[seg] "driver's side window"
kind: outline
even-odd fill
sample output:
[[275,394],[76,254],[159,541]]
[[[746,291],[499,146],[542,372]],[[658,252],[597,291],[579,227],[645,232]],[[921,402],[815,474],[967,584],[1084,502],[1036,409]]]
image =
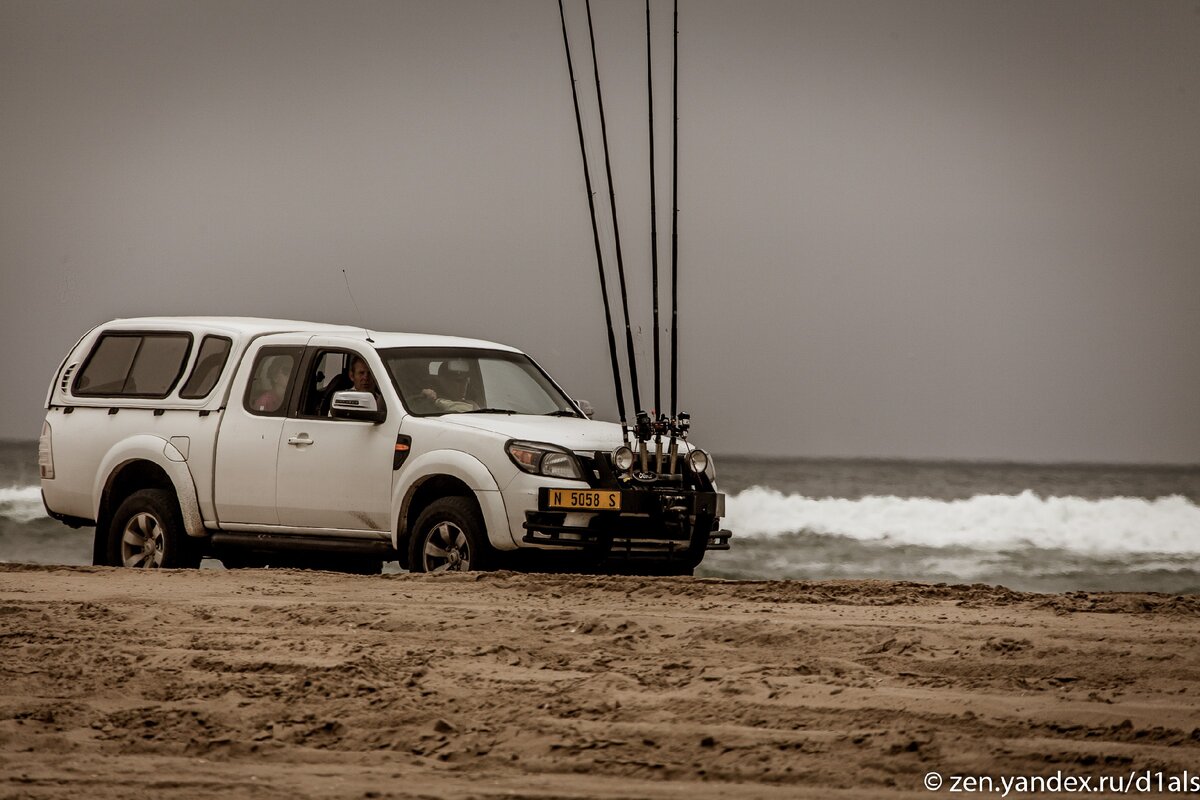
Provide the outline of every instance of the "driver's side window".
[[[341,350],[322,350],[310,361],[304,383],[304,388],[299,409],[299,416],[313,418],[329,418],[333,396],[336,392],[354,390],[354,382],[351,377],[351,370],[357,361],[365,366],[365,361],[354,353]],[[376,391],[374,378],[367,367],[371,390]]]

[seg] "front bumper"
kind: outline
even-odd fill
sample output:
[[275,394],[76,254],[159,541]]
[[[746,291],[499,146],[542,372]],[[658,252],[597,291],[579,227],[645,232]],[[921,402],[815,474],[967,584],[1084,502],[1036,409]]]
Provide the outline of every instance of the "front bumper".
[[674,487],[625,488],[620,490],[620,511],[581,512],[552,508],[549,502],[550,487],[541,487],[538,491],[538,509],[525,512],[523,542],[529,545],[585,551],[597,556],[627,560],[690,561],[698,564],[707,550],[729,550],[730,531],[719,529],[719,521],[724,512],[724,495],[714,491],[699,491]]

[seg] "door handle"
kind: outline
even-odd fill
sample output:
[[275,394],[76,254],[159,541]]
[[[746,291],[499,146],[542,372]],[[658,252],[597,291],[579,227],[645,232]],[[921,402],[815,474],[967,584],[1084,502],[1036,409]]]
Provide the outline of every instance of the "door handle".
[[294,446],[306,446],[311,445],[315,442],[305,434],[300,434],[300,435],[289,437],[287,443]]

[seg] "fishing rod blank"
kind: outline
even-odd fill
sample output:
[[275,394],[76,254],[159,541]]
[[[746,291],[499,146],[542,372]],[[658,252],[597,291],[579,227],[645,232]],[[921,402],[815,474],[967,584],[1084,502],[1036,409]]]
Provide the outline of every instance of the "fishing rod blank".
[[646,0],[647,81],[648,93],[649,164],[650,172],[650,224],[652,283],[653,340],[654,406],[655,412],[654,429],[656,448],[656,472],[662,473],[662,447],[663,419],[661,395],[660,316],[659,307],[659,279],[657,234],[654,112],[650,1]]
[[674,6],[672,114],[673,118],[672,161],[672,293],[671,321],[672,325],[671,340],[671,408],[672,426],[677,415],[678,359],[678,188],[678,0],[675,0]]
[[646,0],[647,81],[648,93],[650,192],[651,248],[653,320],[654,405],[656,413],[662,412],[660,380],[660,354],[658,260],[656,206],[656,186],[653,88],[650,1]]
[[626,413],[620,372],[605,275],[591,179],[586,150],[578,97],[565,20],[565,13],[562,0],[559,0],[560,17],[567,59],[585,179],[586,190],[593,231],[596,256],[605,316],[608,343],[617,403],[623,438],[627,437]]
[[662,411],[660,382],[660,338],[657,231],[656,213],[654,117],[652,68],[650,1],[646,0],[647,79],[648,94],[650,194],[653,318],[654,331],[653,342],[654,380],[654,399],[656,414]]
[[673,29],[672,138],[672,228],[671,271],[672,275],[671,336],[671,408],[670,419],[669,472],[674,474],[676,470],[678,447],[677,436],[686,437],[688,424],[684,419],[686,415],[678,413],[677,406],[678,372],[678,174],[678,0],[674,0]]
[[[635,412],[641,413],[641,406],[635,353],[630,321],[628,301],[613,182],[604,111],[596,52],[596,48],[589,0],[585,0],[596,88],[606,173],[609,190],[618,273],[624,318],[631,385]],[[638,425],[638,438],[643,440],[644,426]]]

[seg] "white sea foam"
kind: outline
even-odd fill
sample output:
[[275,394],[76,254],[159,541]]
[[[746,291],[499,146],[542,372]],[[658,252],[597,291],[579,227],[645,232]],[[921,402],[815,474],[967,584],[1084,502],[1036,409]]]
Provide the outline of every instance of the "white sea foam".
[[[1019,495],[980,495],[967,500],[943,501],[926,498],[868,497],[856,500],[830,498],[816,499],[755,486],[727,498],[724,526],[741,536],[772,537],[791,532],[804,531],[843,536],[861,541],[942,547],[957,546],[987,551],[1039,548],[1058,549],[1094,557],[1146,554],[1200,556],[1200,508],[1185,497],[1175,496],[1152,500],[1124,497],[1091,500],[1074,497],[1040,497],[1029,490]],[[0,487],[0,518],[23,524],[45,517],[39,486]]]
[[1029,490],[1019,495],[980,495],[966,500],[944,501],[931,499],[875,496],[854,500],[786,495],[768,488],[754,487],[727,497],[725,526],[739,535],[770,537],[800,531],[839,535],[859,540],[940,547],[960,546],[989,551],[1034,548],[1059,549],[1094,557],[1149,553],[1176,555],[1200,555],[1200,508],[1185,497],[1173,496],[1152,500],[1124,497],[1091,500],[1075,497],[1040,497]]
[[39,486],[11,486],[6,488],[0,487],[0,519],[10,520],[19,523],[26,523],[46,516],[41,497]]

